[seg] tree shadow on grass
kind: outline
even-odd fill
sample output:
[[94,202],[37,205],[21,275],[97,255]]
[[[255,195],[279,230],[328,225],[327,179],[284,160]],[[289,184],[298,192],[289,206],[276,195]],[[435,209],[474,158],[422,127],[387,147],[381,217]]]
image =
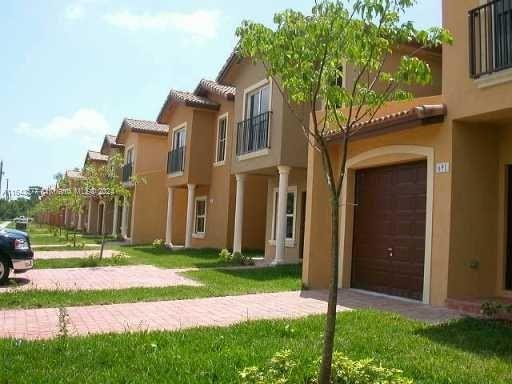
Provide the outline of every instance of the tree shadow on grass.
[[256,267],[236,269],[218,269],[217,272],[231,277],[244,279],[261,282],[270,281],[280,278],[300,278],[302,269],[301,265],[294,264],[292,265],[284,265],[272,267],[265,266],[263,267]]
[[416,332],[421,336],[425,337],[436,343],[454,347],[460,350],[489,358],[498,357],[512,362],[512,326],[492,321],[487,321],[471,318],[465,318],[440,325],[424,328]]

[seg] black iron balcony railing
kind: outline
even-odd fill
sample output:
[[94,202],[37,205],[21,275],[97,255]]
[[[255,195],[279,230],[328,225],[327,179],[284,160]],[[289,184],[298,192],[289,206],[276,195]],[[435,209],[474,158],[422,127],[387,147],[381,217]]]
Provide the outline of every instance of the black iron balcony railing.
[[475,79],[485,75],[504,70],[512,67],[512,0],[495,0],[474,9],[469,12],[469,38],[470,60],[470,76]]
[[129,182],[132,176],[133,172],[133,164],[131,163],[126,163],[122,168],[122,182]]
[[184,171],[185,149],[185,147],[183,146],[170,151],[168,154],[167,169],[167,174],[179,173]]
[[269,130],[271,113],[270,111],[252,117],[238,123],[237,128],[237,156],[243,155],[270,147]]

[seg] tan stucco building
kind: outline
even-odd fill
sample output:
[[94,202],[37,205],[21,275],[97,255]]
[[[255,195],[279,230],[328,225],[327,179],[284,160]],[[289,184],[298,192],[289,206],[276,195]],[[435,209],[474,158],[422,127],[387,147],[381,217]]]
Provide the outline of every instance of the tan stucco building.
[[151,121],[128,119],[124,119],[116,138],[116,144],[124,146],[124,163],[122,170],[121,179],[125,187],[131,190],[130,199],[122,202],[120,230],[122,238],[131,244],[148,244],[157,239],[165,239],[165,216],[167,197],[165,186],[166,171],[167,137],[169,130],[168,126]]
[[[87,202],[84,208],[83,219],[78,220],[80,224],[80,228],[82,228],[82,220],[84,220],[83,227],[88,234],[102,234],[105,229],[105,222],[104,217],[105,207],[104,203],[97,197],[89,197]],[[86,155],[84,163],[84,168],[88,166],[97,167],[106,165],[108,161],[108,156],[97,151],[89,150]]]
[[[512,56],[502,49],[510,42],[501,41],[512,34],[495,28],[504,12],[510,16],[511,9],[497,10],[494,2],[482,7],[479,0],[443,1],[443,21],[455,38],[454,45],[443,47],[442,96],[415,99],[411,102],[390,104],[382,112],[380,118],[362,125],[360,133],[349,146],[348,173],[342,196],[342,216],[340,220],[340,285],[411,298],[435,305],[450,305],[456,307],[469,300],[497,297],[512,297],[511,211],[508,207],[512,199],[509,172],[512,161],[512,75]],[[303,280],[309,287],[326,288],[329,276],[329,209],[326,189],[318,154],[310,149],[308,164],[308,197],[306,211],[306,235]],[[340,153],[336,137],[332,137],[331,148],[335,156]]]

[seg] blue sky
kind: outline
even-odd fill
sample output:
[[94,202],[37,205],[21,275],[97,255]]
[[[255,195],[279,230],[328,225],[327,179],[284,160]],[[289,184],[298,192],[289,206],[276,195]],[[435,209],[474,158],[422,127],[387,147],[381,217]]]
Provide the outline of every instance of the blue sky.
[[[253,2],[230,0],[145,0],[44,0],[3,0],[0,6],[0,99],[2,124],[0,130],[0,160],[4,161],[5,174],[2,189],[8,176],[11,190],[23,189],[30,185],[51,185],[53,174],[82,165],[87,148],[98,149],[105,133],[116,133],[124,117],[154,120],[170,88],[193,90],[200,78],[214,78],[234,46],[234,31],[243,19],[251,19],[270,24],[275,12],[289,7],[306,11],[310,9],[313,1],[299,0],[260,0]],[[441,0],[419,0],[417,6],[405,17],[423,27],[441,24]]]

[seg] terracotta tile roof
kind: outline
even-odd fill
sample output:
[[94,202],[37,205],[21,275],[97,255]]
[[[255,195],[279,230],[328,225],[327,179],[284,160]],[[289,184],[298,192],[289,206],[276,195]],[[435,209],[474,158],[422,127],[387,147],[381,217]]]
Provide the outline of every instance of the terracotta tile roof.
[[231,86],[221,84],[217,82],[209,80],[202,79],[196,88],[194,94],[201,96],[206,96],[204,93],[210,92],[223,97],[229,100],[234,100],[236,93],[236,88]]
[[92,161],[107,162],[109,157],[97,151],[90,150],[87,152],[86,161]]
[[222,83],[224,79],[224,78],[233,64],[237,62],[240,58],[237,52],[237,48],[235,48],[229,56],[219,72],[217,76],[216,80],[218,83]]
[[[408,109],[390,113],[380,116],[371,120],[361,122],[353,126],[353,138],[362,138],[390,131],[411,128],[420,125],[424,125],[443,121],[447,112],[446,105],[442,104],[426,104],[412,107]],[[331,131],[326,134],[329,140],[335,140],[343,137],[338,131]]]
[[124,144],[117,143],[117,137],[116,135],[106,134],[100,152],[103,154],[107,154],[107,149],[110,148],[124,148]]
[[71,170],[67,170],[65,173],[65,177],[72,179],[78,179],[83,178],[81,171]]
[[193,93],[171,89],[166,100],[163,105],[159,113],[157,118],[157,122],[161,122],[162,117],[164,112],[170,105],[173,101],[190,107],[210,109],[211,110],[218,110],[220,105],[204,97],[198,96]]
[[130,119],[126,118],[123,122],[121,129],[125,128],[129,128],[132,132],[163,135],[167,135],[169,131],[169,125],[161,124],[153,121]]

